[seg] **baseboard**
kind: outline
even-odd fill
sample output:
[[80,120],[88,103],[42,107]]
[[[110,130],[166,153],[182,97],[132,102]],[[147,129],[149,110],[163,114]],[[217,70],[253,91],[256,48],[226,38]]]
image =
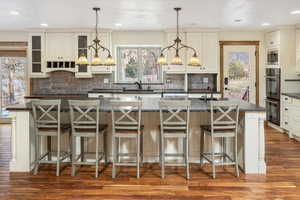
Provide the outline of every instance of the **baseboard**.
[[270,127],[275,129],[281,132],[282,133],[286,133],[286,131],[279,126],[274,124],[270,122],[267,122],[267,125],[270,126]]

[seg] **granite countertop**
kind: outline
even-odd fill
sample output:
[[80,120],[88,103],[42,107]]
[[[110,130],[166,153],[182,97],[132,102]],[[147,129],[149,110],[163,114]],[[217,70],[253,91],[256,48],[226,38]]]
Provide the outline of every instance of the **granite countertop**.
[[282,93],[282,95],[283,95],[293,98],[300,99],[300,93]]
[[[204,101],[196,98],[189,98],[190,101],[191,99],[191,109],[190,107],[191,112],[205,112],[209,111],[210,107],[209,103],[208,101]],[[143,104],[142,111],[145,112],[158,112],[159,108],[158,103],[161,98],[143,98]],[[265,112],[265,108],[252,104],[246,102],[236,101],[240,106],[240,110],[243,111],[254,111]],[[109,101],[111,100],[118,99],[127,100],[133,98],[99,98],[101,102],[101,110],[107,112],[109,112],[111,108]],[[7,107],[7,110],[12,111],[30,111],[31,109],[31,103],[29,102],[25,104],[16,105]],[[62,110],[66,110],[67,111],[69,109],[68,104],[66,99],[62,98]],[[82,100],[87,100],[83,96]],[[183,98],[175,98],[178,99],[185,99]],[[173,98],[167,98],[170,99],[175,99]],[[76,98],[79,99],[81,98]]]
[[63,94],[65,95],[59,94],[42,94],[40,95],[34,95],[26,96],[23,98],[28,99],[84,99],[84,98],[88,99],[88,95],[86,94]]
[[111,93],[118,94],[122,93],[131,94],[153,94],[170,93],[195,94],[201,93],[202,94],[220,94],[221,92],[212,91],[202,90],[193,89],[188,91],[184,91],[183,89],[168,89],[160,90],[162,89],[154,90],[125,90],[125,91],[122,89],[94,89],[88,92],[89,93]]

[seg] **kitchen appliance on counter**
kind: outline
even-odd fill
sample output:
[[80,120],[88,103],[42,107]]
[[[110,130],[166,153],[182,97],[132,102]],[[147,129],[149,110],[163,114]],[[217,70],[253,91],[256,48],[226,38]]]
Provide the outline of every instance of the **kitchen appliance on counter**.
[[278,68],[267,68],[266,71],[266,102],[267,120],[272,123],[276,125],[280,126],[280,106],[281,86],[281,70]]
[[268,49],[267,52],[267,65],[270,66],[278,66],[279,64],[279,50],[277,49]]

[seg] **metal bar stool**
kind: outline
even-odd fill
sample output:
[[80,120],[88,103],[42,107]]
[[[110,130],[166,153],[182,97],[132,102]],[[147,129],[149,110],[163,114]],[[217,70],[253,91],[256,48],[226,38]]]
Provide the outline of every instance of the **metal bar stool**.
[[[60,112],[61,110],[61,100],[33,100],[32,103],[33,116],[35,131],[35,160],[34,175],[38,174],[39,165],[42,163],[52,164],[56,163],[56,175],[59,176],[60,174],[60,163],[64,160],[71,155],[70,152],[61,152],[61,134],[67,133],[70,127],[69,124],[61,124]],[[41,155],[41,146],[40,142],[42,137],[47,137],[47,152]],[[51,149],[51,137],[57,137],[57,151],[52,153]],[[56,154],[56,160],[52,160],[53,154]],[[49,159],[44,159],[47,157]]]
[[[228,101],[211,101],[210,103],[211,125],[201,125],[201,136],[200,159],[200,164],[202,167],[204,158],[207,161],[212,164],[212,175],[214,179],[216,176],[216,166],[231,165],[235,165],[236,176],[239,177],[239,168],[237,158],[237,138],[238,128],[239,106],[235,103]],[[226,138],[234,138],[234,143],[233,158],[227,154],[226,145]],[[211,138],[211,147],[210,152],[204,152],[204,136],[208,134]],[[221,153],[215,153],[215,139],[221,138],[223,145]],[[222,162],[216,162],[216,157],[222,158]]]
[[[188,141],[189,135],[189,128],[190,108],[191,102],[188,100],[162,100],[159,102],[160,112],[160,154],[161,176],[163,179],[165,176],[165,166],[186,166],[186,178],[188,179],[190,178],[189,171],[189,139]],[[165,141],[170,138],[182,139],[183,143],[183,153],[176,153],[178,154],[170,153],[165,153]],[[181,157],[184,159],[183,163],[165,163],[165,157]]]
[[[141,114],[142,100],[111,100],[112,111],[111,109],[112,117],[112,145],[113,163],[112,178],[116,178],[116,166],[137,166],[137,178],[141,177],[140,176],[140,167],[143,149],[142,151],[142,133],[141,118]],[[134,139],[136,142],[136,149],[137,149],[135,153],[121,153],[119,149],[120,149],[120,145],[121,139]],[[121,156],[131,156],[133,155],[135,156],[135,162],[121,162]]]
[[[105,164],[107,164],[107,147],[106,142],[107,124],[100,124],[100,118],[99,114],[100,110],[100,100],[69,100],[70,114],[71,123],[72,131],[72,170],[71,175],[75,177],[76,171],[76,165],[96,165],[95,174],[96,179],[99,173],[99,162],[104,158],[105,160]],[[91,138],[95,138],[96,142],[95,148],[95,152],[85,152],[84,147],[84,138],[88,139]],[[77,157],[76,152],[76,138],[79,137],[81,141],[81,152]],[[95,161],[86,161],[86,154],[95,154]],[[100,151],[99,138],[101,134],[103,137],[103,152]]]

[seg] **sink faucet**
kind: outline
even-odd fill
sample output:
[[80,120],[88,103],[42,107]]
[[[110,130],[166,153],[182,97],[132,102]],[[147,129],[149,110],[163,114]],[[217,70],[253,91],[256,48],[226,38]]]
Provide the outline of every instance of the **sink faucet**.
[[133,84],[137,85],[137,88],[140,90],[142,90],[142,81],[140,80],[141,81],[137,81]]

